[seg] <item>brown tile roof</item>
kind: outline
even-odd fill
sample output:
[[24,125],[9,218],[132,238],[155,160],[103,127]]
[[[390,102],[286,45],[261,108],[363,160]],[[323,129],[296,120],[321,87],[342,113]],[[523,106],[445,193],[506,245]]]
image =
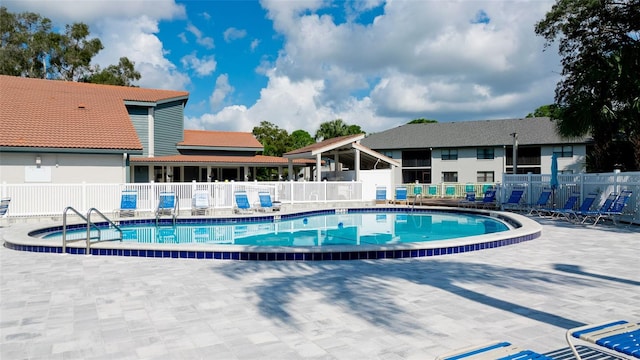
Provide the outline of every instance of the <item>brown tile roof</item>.
[[159,102],[177,98],[187,98],[189,93],[181,91],[160,90],[49,80],[24,78],[0,75],[0,147],[30,147],[123,150],[142,150],[142,146],[126,110],[124,101]]
[[[148,157],[131,157],[131,162],[144,163],[214,163],[262,165],[271,165],[275,166],[280,165],[286,166],[288,163],[288,159],[279,157],[261,155],[249,156],[233,156],[211,155],[168,155],[170,156]],[[292,162],[297,165],[310,164],[315,164],[315,160],[296,159]]]
[[256,148],[256,150],[261,150],[264,146],[254,137],[253,133],[243,132],[213,131],[197,130],[184,130],[184,140],[177,145],[180,146],[216,147]]

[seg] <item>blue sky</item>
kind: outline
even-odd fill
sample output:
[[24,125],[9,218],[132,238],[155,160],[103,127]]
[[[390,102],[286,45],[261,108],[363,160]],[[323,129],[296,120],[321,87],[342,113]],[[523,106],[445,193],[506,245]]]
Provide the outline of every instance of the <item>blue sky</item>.
[[544,40],[534,34],[534,26],[554,4],[548,0],[383,1],[379,0],[340,1],[320,0],[203,1],[149,0],[81,1],[61,0],[4,0],[3,5],[13,12],[32,11],[51,18],[58,27],[75,22],[87,23],[93,35],[101,39],[105,47],[93,60],[102,67],[116,63],[122,55],[134,61],[142,76],[139,86],[190,91],[190,98],[185,111],[185,129],[250,131],[262,121],[268,121],[290,132],[302,128],[313,135],[321,123],[339,118],[370,133],[395,127],[417,118],[436,119],[440,122],[523,117],[539,106],[551,103],[561,67],[554,47],[543,50]]

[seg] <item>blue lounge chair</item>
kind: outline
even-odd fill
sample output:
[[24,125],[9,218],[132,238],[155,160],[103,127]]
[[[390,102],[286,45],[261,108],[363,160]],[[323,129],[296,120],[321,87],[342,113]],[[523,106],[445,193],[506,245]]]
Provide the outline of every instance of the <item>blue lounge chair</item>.
[[10,201],[11,201],[11,198],[7,197],[6,198],[2,198],[0,201],[0,217],[6,217],[8,213]]
[[482,359],[529,360],[552,360],[551,358],[530,350],[524,350],[517,347],[508,342],[493,342],[482,345],[464,348],[436,357],[436,360],[459,360],[463,359],[467,360],[478,359]]
[[272,201],[271,196],[269,192],[259,192],[258,194],[260,202],[260,207],[257,209],[260,211],[275,211],[280,209],[277,209]]
[[394,203],[397,204],[401,203],[403,204],[407,204],[407,188],[403,186],[399,187],[396,187],[395,198],[395,199]]
[[[580,221],[580,214],[587,213],[591,211],[590,210],[598,195],[597,193],[589,193],[584,199],[577,211],[572,208],[561,209],[551,212],[552,218],[563,218],[571,222],[575,221],[578,222]],[[568,203],[571,199],[571,198],[567,200]],[[567,205],[565,203],[565,208]],[[577,203],[577,197],[576,200]]]
[[481,201],[476,201],[475,206],[475,207],[488,208],[490,207],[493,208],[495,207],[496,197],[496,189],[492,187],[491,188],[486,189],[483,197]]
[[506,202],[501,203],[501,208],[504,210],[510,210],[508,209],[517,210],[521,208],[521,203],[524,193],[524,189],[522,188],[514,188],[511,192],[509,197]]
[[[628,190],[623,190],[617,197],[613,202],[608,210],[601,212],[594,216],[593,215],[594,221],[593,225],[597,225],[600,220],[611,219],[615,225],[616,221],[616,217],[622,216],[622,212],[627,205],[631,196],[632,196],[632,191]],[[588,218],[589,217],[584,217],[583,222]]]
[[386,204],[387,202],[387,197],[386,199],[387,194],[386,187],[384,186],[378,186],[376,189],[376,203],[379,204]]
[[160,193],[159,198],[158,205],[155,211],[156,223],[161,216],[171,216],[175,223],[175,220],[178,212],[177,205],[176,196],[174,192],[165,191]]
[[[571,220],[567,217],[576,212],[574,208],[578,202],[579,198],[579,192],[573,192],[567,199],[563,207],[557,209],[549,208],[544,209],[540,209],[538,213],[541,215],[549,215],[553,219],[561,217],[565,217],[567,220]],[[590,198],[592,203],[595,198],[598,194],[592,193],[587,196],[585,200]],[[588,204],[590,208],[591,204]]]
[[131,216],[136,216],[137,212],[137,202],[138,194],[136,190],[123,190],[121,194],[120,208],[115,211],[116,216],[122,217]]
[[438,186],[436,185],[430,185],[428,188],[428,196],[433,197],[437,196],[438,188]]
[[2,219],[7,218],[8,214],[9,206],[11,199],[12,198],[7,197],[0,199],[0,219]]
[[621,354],[637,358],[640,358],[640,323],[630,323],[626,321],[618,321],[599,324],[595,324],[569,329],[566,334],[566,339],[572,351],[578,360],[582,359],[571,339],[579,339],[593,344],[598,345]]
[[192,201],[191,214],[194,215],[209,215],[212,211],[209,193],[205,190],[195,190],[192,197]]
[[234,212],[237,213],[251,213],[252,209],[250,205],[247,194],[245,191],[236,191],[234,195],[235,199],[236,207],[235,205]]
[[471,206],[475,204],[476,202],[476,196],[475,191],[467,191],[464,199],[460,200],[458,204],[459,206],[464,207]]
[[584,223],[590,218],[595,220],[600,214],[608,211],[611,207],[618,197],[618,194],[612,191],[602,204],[598,210],[591,210],[589,209],[585,211],[580,211],[576,213],[576,218],[580,220],[580,223]]
[[552,191],[551,189],[545,188],[544,188],[540,194],[538,199],[535,204],[530,204],[529,209],[528,215],[532,215],[535,213],[539,215],[542,215],[541,211],[544,211],[545,208],[547,208],[548,203],[551,197]]

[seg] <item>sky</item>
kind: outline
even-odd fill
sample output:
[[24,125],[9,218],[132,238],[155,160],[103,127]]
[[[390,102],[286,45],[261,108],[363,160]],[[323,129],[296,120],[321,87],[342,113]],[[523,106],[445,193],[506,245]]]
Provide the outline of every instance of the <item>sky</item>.
[[197,129],[250,132],[264,120],[290,132],[301,129],[314,135],[322,123],[341,118],[347,125],[358,125],[367,133],[381,132],[419,118],[434,119],[440,122],[521,118],[543,105],[552,103],[556,84],[560,79],[561,65],[556,46],[544,48],[544,39],[535,34],[534,27],[552,7],[553,0],[367,0],[345,1],[317,0],[189,0],[83,0],[3,0],[2,4],[12,13],[31,11],[51,19],[58,30],[78,21],[88,24],[92,37],[100,38],[105,48],[92,60],[103,68],[117,63],[123,55],[133,61],[142,78],[136,84],[140,87],[189,91],[189,100],[185,108],[185,129]]

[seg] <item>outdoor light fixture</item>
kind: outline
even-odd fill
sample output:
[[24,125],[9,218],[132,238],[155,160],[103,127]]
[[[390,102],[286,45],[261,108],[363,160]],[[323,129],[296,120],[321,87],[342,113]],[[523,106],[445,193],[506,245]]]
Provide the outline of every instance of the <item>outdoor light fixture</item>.
[[36,156],[35,161],[36,165],[39,166],[41,165],[41,156]]

